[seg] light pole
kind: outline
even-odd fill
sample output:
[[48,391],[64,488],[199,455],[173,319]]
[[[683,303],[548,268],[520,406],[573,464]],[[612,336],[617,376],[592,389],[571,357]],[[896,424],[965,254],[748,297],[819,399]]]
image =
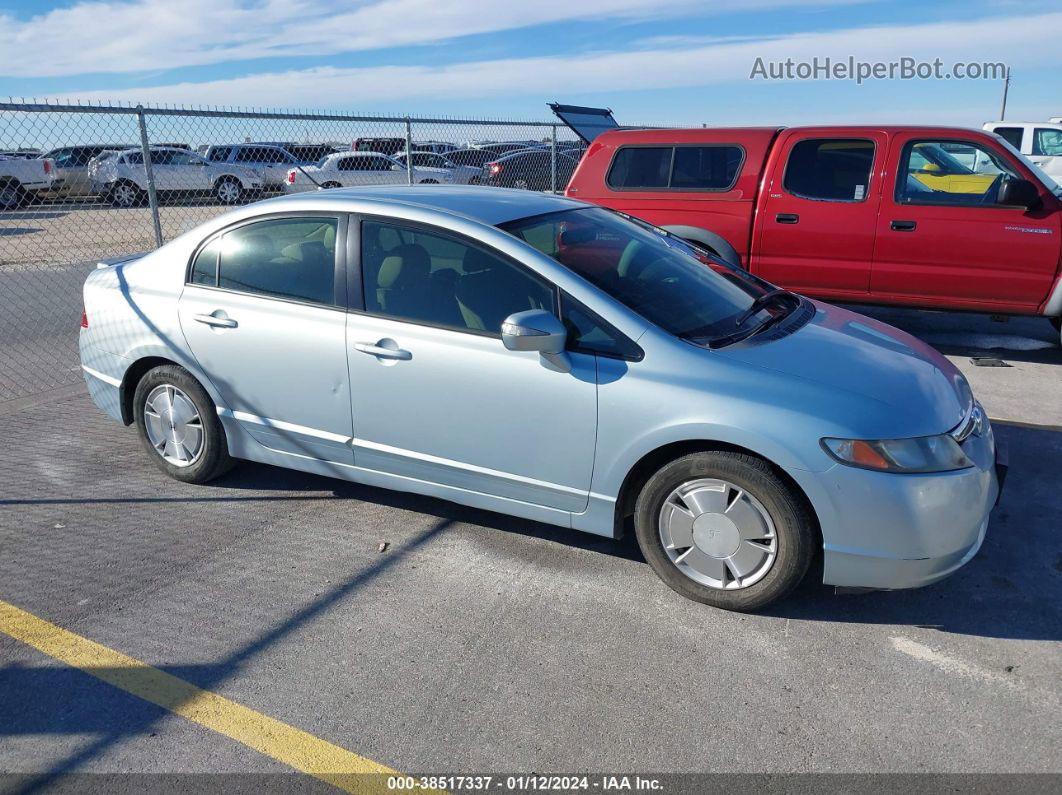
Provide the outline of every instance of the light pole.
[[1010,79],[1010,69],[1008,65],[1005,72],[1001,110],[999,119],[1001,121],[1005,120],[1005,116]]

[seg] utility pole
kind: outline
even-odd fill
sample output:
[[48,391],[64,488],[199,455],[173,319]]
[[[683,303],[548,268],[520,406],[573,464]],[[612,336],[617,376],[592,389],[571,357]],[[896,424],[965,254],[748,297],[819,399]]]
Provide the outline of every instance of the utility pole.
[[1005,116],[1010,79],[1010,69],[1008,65],[1005,73],[1002,100],[1001,112],[999,117],[1000,121],[1005,120]]

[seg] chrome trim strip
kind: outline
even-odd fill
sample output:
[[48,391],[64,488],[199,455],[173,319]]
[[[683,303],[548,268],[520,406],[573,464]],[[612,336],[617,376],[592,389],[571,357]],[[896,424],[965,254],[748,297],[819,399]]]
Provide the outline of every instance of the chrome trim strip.
[[345,445],[350,444],[352,437],[320,430],[309,427],[263,417],[240,411],[236,411],[226,408],[218,407],[217,412],[219,416],[232,418],[242,422],[246,422],[312,437]]
[[83,364],[82,367],[83,371],[101,381],[115,387],[120,387],[122,382],[120,379],[114,378]]

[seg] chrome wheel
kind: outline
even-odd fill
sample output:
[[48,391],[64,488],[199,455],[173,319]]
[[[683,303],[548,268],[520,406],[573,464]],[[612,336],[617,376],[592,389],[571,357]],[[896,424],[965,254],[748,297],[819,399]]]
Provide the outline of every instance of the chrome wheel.
[[196,462],[202,454],[204,446],[204,431],[202,419],[193,401],[180,389],[169,384],[163,384],[153,389],[146,398],[144,406],[144,424],[149,441],[158,454],[167,462],[178,467],[187,467]]
[[230,178],[219,182],[216,189],[218,199],[222,202],[228,204],[233,204],[239,201],[241,194],[241,186]]
[[113,202],[119,206],[124,207],[132,207],[137,204],[139,197],[137,189],[132,185],[128,183],[120,183],[113,188],[112,193]]
[[731,590],[749,587],[763,578],[772,567],[777,556],[778,542],[774,525],[764,506],[754,497],[728,481],[719,479],[700,479],[685,482],[670,493],[664,502],[659,515],[659,534],[665,551],[674,566],[688,578],[710,588]]

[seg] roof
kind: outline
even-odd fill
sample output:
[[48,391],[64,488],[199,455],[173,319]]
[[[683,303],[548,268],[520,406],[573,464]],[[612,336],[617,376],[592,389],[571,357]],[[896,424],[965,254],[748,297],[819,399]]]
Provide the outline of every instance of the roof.
[[393,202],[466,215],[493,226],[520,218],[582,207],[585,203],[560,196],[524,190],[480,186],[416,185],[389,185],[312,191],[271,199],[266,201],[281,203],[326,200],[340,205],[356,198],[385,204]]

